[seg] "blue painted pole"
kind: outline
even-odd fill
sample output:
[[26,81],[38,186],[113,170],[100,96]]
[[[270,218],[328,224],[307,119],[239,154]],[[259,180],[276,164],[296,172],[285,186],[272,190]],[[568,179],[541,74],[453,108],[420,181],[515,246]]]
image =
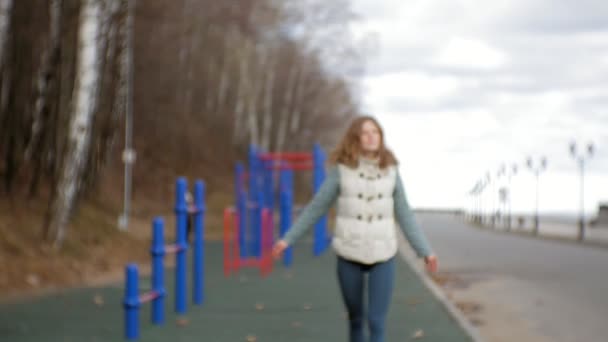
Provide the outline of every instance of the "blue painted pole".
[[239,237],[239,253],[241,258],[245,258],[247,255],[246,251],[247,249],[246,231],[247,225],[247,212],[248,214],[247,205],[247,196],[245,190],[242,190],[239,195],[238,204],[239,219],[238,224],[239,234],[238,239]]
[[[281,192],[281,206],[280,229],[281,237],[284,237],[289,228],[291,224],[291,192],[285,190]],[[283,261],[284,266],[289,267],[293,264],[293,254],[292,247],[290,247],[284,252]]]
[[187,188],[187,182],[185,178],[181,177],[176,181],[176,204],[175,208],[176,216],[176,226],[177,230],[176,235],[176,244],[179,248],[176,254],[175,291],[175,313],[182,314],[186,312],[186,299],[187,295],[186,272],[187,263],[186,254],[187,250],[186,235],[186,228],[188,216],[187,207],[185,199],[185,195]]
[[244,183],[244,168],[243,164],[239,162],[236,166],[235,195],[236,201],[235,206],[239,219],[238,225],[239,233],[239,253],[241,258],[245,258],[247,254],[246,253],[246,243],[247,211],[247,200],[246,191]]
[[164,323],[164,303],[166,292],[164,285],[164,263],[163,261],[165,253],[164,230],[164,223],[162,218],[158,217],[153,220],[153,235],[151,251],[152,259],[152,290],[158,293],[158,297],[152,301],[151,320],[153,324],[159,325]]
[[[281,170],[279,183],[280,181],[280,235],[282,239],[291,225],[292,220],[293,202],[293,184],[292,186],[293,171],[289,170]],[[283,258],[283,262],[284,266],[289,267],[293,264],[293,248],[289,247],[284,253]]]
[[194,245],[193,278],[193,303],[200,305],[204,302],[204,276],[205,272],[204,265],[204,220],[206,207],[205,204],[205,183],[201,180],[195,181],[194,196],[194,200],[197,210],[194,217]]
[[256,209],[253,203],[256,203],[259,189],[258,184],[258,165],[257,150],[252,144],[249,149],[249,187],[248,192],[249,198],[248,198],[250,206],[247,204],[249,216],[249,226],[246,230],[246,238],[249,242],[249,246],[246,250],[245,257],[254,256],[258,256],[255,254],[256,246],[256,238],[255,233],[257,230],[256,226],[258,219],[258,215],[256,215]]
[[263,172],[264,178],[264,207],[269,209],[272,213],[274,208],[274,192],[273,175],[273,171],[272,166],[275,164],[271,161],[267,161],[269,162],[264,162]]
[[235,166],[235,198],[244,188],[244,166],[241,162],[237,162]]
[[126,288],[124,301],[123,301],[125,312],[125,335],[126,339],[131,340],[137,339],[139,336],[139,306],[140,308],[139,297],[138,272],[137,266],[134,264],[130,264],[126,266],[125,271],[126,282],[125,287]]
[[[314,165],[313,174],[313,190],[316,195],[323,182],[325,177],[325,155],[320,145],[316,143],[313,149],[313,161]],[[320,255],[324,250],[327,243],[327,216],[323,215],[315,224],[314,229],[314,237],[313,252],[315,256]]]
[[262,214],[264,207],[264,192],[260,188],[257,194],[255,210],[255,216],[256,220],[255,225],[255,229],[253,234],[255,238],[254,241],[254,256],[258,258],[258,259],[262,257]]

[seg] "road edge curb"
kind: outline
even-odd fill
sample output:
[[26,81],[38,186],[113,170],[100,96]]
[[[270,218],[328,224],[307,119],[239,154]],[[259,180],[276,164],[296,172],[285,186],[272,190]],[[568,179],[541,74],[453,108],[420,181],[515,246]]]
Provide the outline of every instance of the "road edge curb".
[[402,257],[414,271],[418,277],[422,280],[423,284],[427,287],[439,302],[443,305],[446,310],[457,323],[465,332],[470,337],[473,342],[485,342],[481,337],[478,330],[472,324],[448,298],[443,291],[419,265],[416,257],[402,237],[399,246],[399,253]]

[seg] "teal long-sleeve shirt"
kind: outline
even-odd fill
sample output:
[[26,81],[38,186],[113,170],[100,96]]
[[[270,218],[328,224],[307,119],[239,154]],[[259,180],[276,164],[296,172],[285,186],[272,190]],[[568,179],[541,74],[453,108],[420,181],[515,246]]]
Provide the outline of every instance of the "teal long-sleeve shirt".
[[[329,210],[339,195],[340,183],[340,178],[339,171],[337,167],[330,168],[322,185],[311,201],[304,209],[282,239],[291,245]],[[395,189],[393,193],[395,217],[396,220],[411,246],[419,257],[424,257],[432,254],[432,250],[426,238],[418,226],[416,222],[407,200],[404,187],[398,171],[397,176]]]

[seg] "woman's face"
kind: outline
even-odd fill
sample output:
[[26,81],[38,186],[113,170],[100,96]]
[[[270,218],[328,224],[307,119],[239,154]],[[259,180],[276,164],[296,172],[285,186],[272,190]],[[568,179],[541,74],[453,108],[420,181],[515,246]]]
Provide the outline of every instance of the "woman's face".
[[360,141],[361,147],[364,152],[376,152],[379,150],[381,143],[381,135],[379,130],[377,126],[373,122],[368,120],[363,123],[361,130]]

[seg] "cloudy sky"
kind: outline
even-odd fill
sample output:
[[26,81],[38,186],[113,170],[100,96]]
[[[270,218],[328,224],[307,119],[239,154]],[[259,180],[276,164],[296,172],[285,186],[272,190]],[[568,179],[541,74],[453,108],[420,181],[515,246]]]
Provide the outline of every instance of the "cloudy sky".
[[[580,152],[589,141],[597,146],[593,158],[587,163],[585,200],[588,213],[596,213],[598,201],[608,201],[608,1],[602,0],[449,0],[352,0],[361,19],[353,28],[357,34],[374,33],[377,43],[368,61],[362,92],[365,111],[379,118],[387,133],[388,144],[393,148],[401,161],[401,169],[410,201],[416,207],[470,207],[472,202],[467,193],[488,171],[494,180],[501,163],[518,164],[518,173],[511,179],[514,211],[534,210],[535,184],[533,173],[525,167],[525,159],[531,155],[536,165],[542,156],[547,157],[548,167],[540,176],[540,211],[577,212],[579,204],[579,181],[577,165],[569,153],[569,142],[576,139]],[[508,178],[502,177],[497,180],[504,186]]]

